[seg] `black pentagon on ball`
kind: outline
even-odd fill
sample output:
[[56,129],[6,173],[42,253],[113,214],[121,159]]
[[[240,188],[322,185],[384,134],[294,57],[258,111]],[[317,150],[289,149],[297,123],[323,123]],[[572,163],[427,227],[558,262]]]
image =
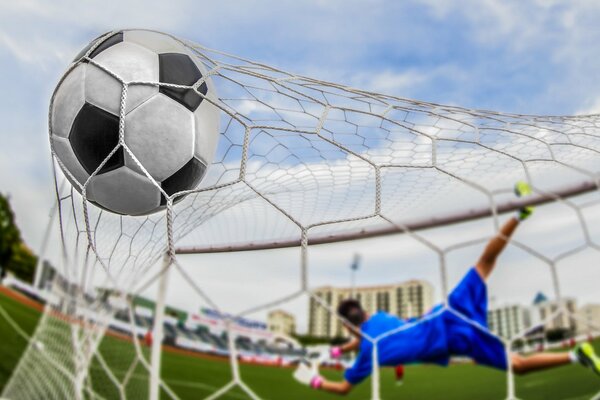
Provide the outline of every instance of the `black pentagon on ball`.
[[[89,103],[85,103],[77,115],[74,121],[69,135],[69,139],[72,148],[78,160],[88,174],[92,174],[108,156],[117,145],[119,141],[119,118],[116,116]],[[121,146],[103,166],[98,174],[105,173],[116,169],[124,165],[124,156],[123,149]]]
[[[206,165],[194,157],[176,172],[168,178],[164,180],[161,184],[162,189],[170,196],[180,191],[193,189],[197,186],[204,175],[206,170]],[[161,205],[166,205],[166,200],[163,194],[161,197]],[[174,200],[176,203],[182,200],[185,196],[181,196]]]
[[[161,83],[168,83],[180,85],[190,86],[197,82],[202,76],[201,72],[188,55],[177,53],[165,53],[159,55],[159,78]],[[159,91],[169,97],[181,104],[191,111],[195,111],[202,101],[202,97],[192,89],[184,89],[161,86]],[[202,83],[197,90],[205,96],[208,90],[206,83]]]
[[[123,32],[118,32],[105,39],[89,54],[89,58],[93,58],[105,50],[119,43],[123,42]],[[94,40],[78,53],[73,62],[75,62],[81,59],[89,50],[93,45],[95,45],[98,39],[107,34],[103,34]]]

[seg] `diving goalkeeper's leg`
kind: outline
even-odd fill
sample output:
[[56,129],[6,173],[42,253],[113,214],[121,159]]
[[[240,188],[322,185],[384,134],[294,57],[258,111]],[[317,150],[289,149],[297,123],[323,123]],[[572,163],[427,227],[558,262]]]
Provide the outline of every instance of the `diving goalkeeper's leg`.
[[[508,220],[502,227],[497,235],[489,242],[476,265],[476,269],[480,276],[485,280],[489,277],[496,263],[497,258],[504,249],[514,231],[521,221],[527,218],[533,213],[533,206],[528,206],[519,210],[517,215]],[[526,182],[518,182],[515,186],[515,194],[519,197],[526,196],[531,194],[531,188]]]
[[574,355],[577,357],[577,361],[582,365],[591,369],[597,374],[600,375],[600,357],[596,354],[592,345],[586,342],[579,345],[573,350]]
[[578,363],[585,367],[592,369],[596,374],[600,375],[600,358],[595,353],[594,349],[590,343],[584,343],[579,345],[572,352],[554,353],[539,353],[528,356],[522,356],[515,354],[511,354],[511,362],[513,371],[518,374],[522,374],[551,368],[572,363]]

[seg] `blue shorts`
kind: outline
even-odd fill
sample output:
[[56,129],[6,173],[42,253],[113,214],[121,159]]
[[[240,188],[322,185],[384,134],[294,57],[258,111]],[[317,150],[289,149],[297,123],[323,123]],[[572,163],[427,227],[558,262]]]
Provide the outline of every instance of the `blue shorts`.
[[464,317],[476,323],[479,327],[473,325],[451,312],[445,313],[449,353],[453,355],[460,355],[470,357],[479,364],[485,365],[503,370],[507,370],[507,357],[504,344],[487,330],[487,286],[475,268],[471,268],[462,280],[450,294],[448,299],[450,307]]

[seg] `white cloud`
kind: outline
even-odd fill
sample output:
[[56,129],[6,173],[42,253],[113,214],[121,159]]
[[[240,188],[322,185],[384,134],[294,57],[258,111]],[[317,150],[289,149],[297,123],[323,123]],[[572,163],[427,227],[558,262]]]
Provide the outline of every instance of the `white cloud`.
[[403,93],[415,86],[427,81],[429,75],[423,71],[411,70],[400,72],[388,70],[357,74],[352,77],[352,86],[359,88],[363,88],[371,91],[391,94],[398,93]]
[[[464,17],[472,29],[473,40],[483,43],[496,44],[500,41],[506,41],[506,45],[516,48],[522,48],[523,42],[527,42],[539,40],[541,36],[548,33],[548,22],[563,15],[554,12],[561,3],[557,1],[544,1],[524,2],[516,0],[505,1],[485,0],[469,0],[465,1],[455,0],[441,2],[433,0],[424,0],[436,18],[440,19]],[[573,4],[566,7],[577,10],[581,8],[579,4]]]
[[577,115],[587,115],[600,114],[600,96],[595,99],[591,99],[586,106],[575,113]]

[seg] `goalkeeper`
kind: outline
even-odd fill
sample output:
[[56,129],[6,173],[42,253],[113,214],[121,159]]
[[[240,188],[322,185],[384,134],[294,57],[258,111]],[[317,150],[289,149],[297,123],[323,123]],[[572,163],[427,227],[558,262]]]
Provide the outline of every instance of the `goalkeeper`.
[[[388,313],[379,312],[369,317],[362,308],[358,301],[351,299],[343,301],[338,308],[338,312],[349,324],[344,324],[356,339],[351,342],[341,350],[358,349],[358,354],[353,366],[345,371],[344,380],[336,382],[321,378],[315,366],[312,370],[302,364],[296,374],[298,380],[314,388],[340,394],[351,392],[352,387],[368,377],[372,371],[373,343],[360,337],[362,332],[372,339],[391,332],[378,341],[377,353],[380,366],[392,366],[417,362],[447,365],[451,355],[468,356],[479,364],[506,370],[510,361],[514,373],[521,374],[577,362],[600,374],[600,360],[589,343],[579,345],[572,352],[556,353],[539,353],[527,356],[506,352],[504,344],[487,330],[487,292],[486,281],[494,268],[497,258],[518,225],[532,213],[533,207],[527,207],[520,210],[518,215],[505,223],[499,234],[489,242],[478,262],[468,272],[448,297],[448,304],[452,311],[439,305],[418,321],[406,321]],[[518,183],[514,189],[519,196],[530,194],[531,190],[526,183]]]

